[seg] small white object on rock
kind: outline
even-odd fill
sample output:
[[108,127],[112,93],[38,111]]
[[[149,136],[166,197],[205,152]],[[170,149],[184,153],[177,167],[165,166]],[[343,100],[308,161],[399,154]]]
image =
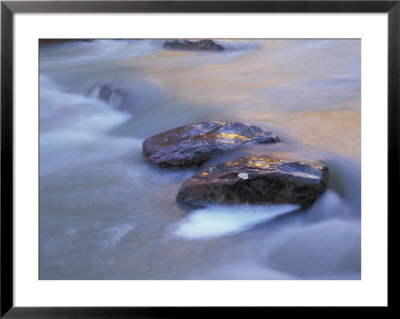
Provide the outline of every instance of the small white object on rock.
[[243,179],[248,179],[248,173],[239,173],[238,176],[239,177]]

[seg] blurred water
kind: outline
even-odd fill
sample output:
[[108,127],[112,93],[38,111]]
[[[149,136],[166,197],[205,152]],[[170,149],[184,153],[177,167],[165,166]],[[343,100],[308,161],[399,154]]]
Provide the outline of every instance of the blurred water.
[[[97,40],[89,42],[70,42],[40,45],[40,279],[359,279],[361,275],[360,130],[361,117],[360,78],[360,40],[219,40],[227,49],[221,52],[195,52],[163,50],[163,40]],[[175,197],[180,185],[196,171],[160,171],[144,163],[141,148],[144,138],[181,125],[208,120],[243,121],[274,131],[280,136],[282,143],[271,145],[253,145],[212,159],[206,166],[244,154],[263,154],[302,160],[322,160],[330,167],[330,179],[327,191],[308,210],[300,210],[295,207],[238,206],[234,207],[207,207],[190,211],[176,204]]]
[[195,210],[182,219],[174,233],[176,236],[188,239],[193,239],[218,237],[224,235],[237,233],[248,229],[255,225],[272,219],[277,216],[285,214],[298,209],[298,205],[278,205],[262,206],[239,205],[234,207],[216,206]]

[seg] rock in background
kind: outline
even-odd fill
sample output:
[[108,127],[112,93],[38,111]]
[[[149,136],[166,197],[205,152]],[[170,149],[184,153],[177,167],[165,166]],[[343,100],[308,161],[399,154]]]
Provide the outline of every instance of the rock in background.
[[220,51],[224,50],[224,47],[220,44],[215,43],[213,40],[204,39],[206,40],[195,41],[185,40],[178,40],[166,41],[164,44],[164,48],[170,49],[191,50],[201,50],[216,51]]

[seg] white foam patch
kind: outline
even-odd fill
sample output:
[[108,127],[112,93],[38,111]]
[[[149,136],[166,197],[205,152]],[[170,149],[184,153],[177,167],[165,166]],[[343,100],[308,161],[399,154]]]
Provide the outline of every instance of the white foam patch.
[[196,239],[217,237],[241,232],[250,228],[258,224],[272,219],[277,216],[285,214],[298,209],[300,205],[281,205],[259,206],[241,205],[239,206],[214,206],[201,209],[194,211],[178,223],[176,230],[174,231],[174,235],[187,239]]

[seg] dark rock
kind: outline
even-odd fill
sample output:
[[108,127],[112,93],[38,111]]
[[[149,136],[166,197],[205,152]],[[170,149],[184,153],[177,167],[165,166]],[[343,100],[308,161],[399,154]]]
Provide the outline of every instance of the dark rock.
[[164,48],[172,49],[193,50],[203,50],[220,51],[225,49],[222,45],[216,43],[212,40],[191,41],[187,40],[173,40],[171,41],[166,41],[164,44]]
[[114,86],[113,84],[109,83],[105,83],[98,87],[98,89],[99,89],[97,97],[98,99],[103,101],[109,104],[113,107],[119,110],[125,111],[126,109],[121,105],[123,101],[126,97],[126,93],[121,89]]
[[110,101],[111,97],[114,92],[114,90],[113,86],[109,83],[105,83],[99,87],[99,91],[98,96],[99,99],[108,103]]
[[279,138],[275,134],[258,127],[238,122],[234,123],[214,121],[188,125],[176,128],[156,135],[145,140],[143,144],[143,152],[147,160],[157,166],[162,167],[180,168],[197,167],[204,163],[216,152],[229,150],[240,144],[247,143],[274,143],[279,142]]
[[303,206],[309,206],[323,193],[327,185],[328,177],[328,167],[320,163],[308,163],[275,159],[267,157],[243,157],[238,159],[219,164],[196,174],[184,182],[176,197],[178,201],[189,204],[239,204],[243,203],[258,204],[299,204]]

